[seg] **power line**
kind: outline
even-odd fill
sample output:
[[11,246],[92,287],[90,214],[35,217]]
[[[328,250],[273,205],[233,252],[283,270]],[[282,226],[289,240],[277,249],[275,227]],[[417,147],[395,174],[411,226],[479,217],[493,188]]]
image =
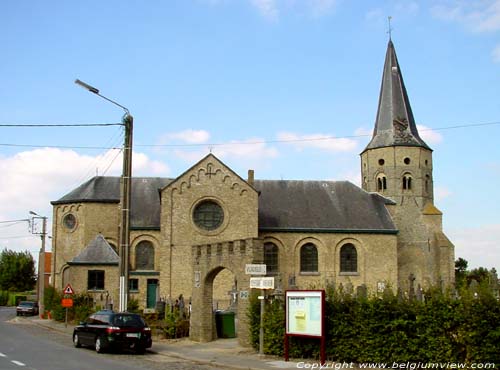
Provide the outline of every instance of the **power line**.
[[31,128],[36,127],[42,128],[51,127],[91,127],[114,126],[123,126],[123,123],[92,123],[88,124],[0,124],[0,127],[29,127]]
[[[177,144],[136,144],[135,147],[146,147],[157,148],[161,147],[165,148],[172,147],[189,147],[220,146],[243,145],[277,144],[280,143],[309,142],[335,140],[360,138],[373,136],[372,134],[360,134],[356,135],[336,136],[328,136],[316,138],[279,139],[273,140],[245,141],[215,143]],[[0,143],[0,146],[13,147],[44,148],[73,149],[88,149],[92,150],[115,149],[123,149],[120,147],[84,146],[40,145],[22,144]],[[496,125],[500,125],[500,121],[494,122],[457,125],[444,127],[420,129],[419,132],[430,131],[438,131],[465,128],[487,126]]]

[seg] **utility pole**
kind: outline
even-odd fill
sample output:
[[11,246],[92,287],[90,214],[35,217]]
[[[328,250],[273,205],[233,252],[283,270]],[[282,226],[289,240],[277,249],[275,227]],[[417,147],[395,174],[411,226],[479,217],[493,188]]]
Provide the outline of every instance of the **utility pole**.
[[131,190],[132,168],[132,147],[133,125],[133,117],[127,112],[123,118],[123,122],[125,129],[124,147],[123,156],[123,171],[121,189],[121,222],[119,244],[120,242],[120,286],[119,309],[122,312],[127,310],[128,304],[128,287],[129,265],[130,229],[130,206]]
[[92,93],[123,109],[125,113],[122,120],[125,130],[124,146],[123,151],[123,162],[121,182],[121,192],[120,196],[121,214],[121,218],[119,238],[119,311],[123,312],[127,310],[128,302],[128,287],[129,265],[130,233],[130,205],[131,191],[132,169],[132,148],[133,118],[128,109],[116,102],[100,94],[98,89],[76,78],[75,83]]
[[[39,305],[39,315],[43,317],[44,311],[44,299],[45,277],[45,246],[47,231],[47,217],[39,215],[31,210],[29,213],[34,216],[33,219],[37,218],[42,220],[42,230],[40,234],[41,238],[41,248],[39,253],[38,276],[38,284],[37,298]],[[34,232],[36,234],[40,233]]]

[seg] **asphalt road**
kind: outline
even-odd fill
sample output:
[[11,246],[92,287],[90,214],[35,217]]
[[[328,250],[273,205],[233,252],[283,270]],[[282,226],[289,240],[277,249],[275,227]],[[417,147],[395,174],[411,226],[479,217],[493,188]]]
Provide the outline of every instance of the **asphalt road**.
[[172,370],[212,370],[216,368],[206,365],[202,365],[162,355],[149,351],[144,355],[137,355],[129,353],[113,353],[97,354],[94,350],[86,348],[74,348],[70,336],[34,325],[29,319],[21,317],[17,318],[14,308],[0,307],[0,370],[95,370],[136,370],[140,369],[149,370],[167,369]]

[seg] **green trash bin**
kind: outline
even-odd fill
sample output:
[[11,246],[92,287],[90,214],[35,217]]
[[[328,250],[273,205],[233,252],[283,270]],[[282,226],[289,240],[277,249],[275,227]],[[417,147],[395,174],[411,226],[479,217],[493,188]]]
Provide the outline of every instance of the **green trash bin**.
[[215,314],[217,334],[217,338],[236,338],[235,327],[235,313],[231,311],[216,311]]

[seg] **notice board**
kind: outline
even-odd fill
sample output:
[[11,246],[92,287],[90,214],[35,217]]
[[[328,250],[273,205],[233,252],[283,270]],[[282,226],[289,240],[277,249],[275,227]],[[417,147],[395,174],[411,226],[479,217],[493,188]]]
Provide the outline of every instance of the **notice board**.
[[286,335],[308,336],[321,337],[323,336],[324,303],[324,291],[305,290],[303,291],[286,291]]

